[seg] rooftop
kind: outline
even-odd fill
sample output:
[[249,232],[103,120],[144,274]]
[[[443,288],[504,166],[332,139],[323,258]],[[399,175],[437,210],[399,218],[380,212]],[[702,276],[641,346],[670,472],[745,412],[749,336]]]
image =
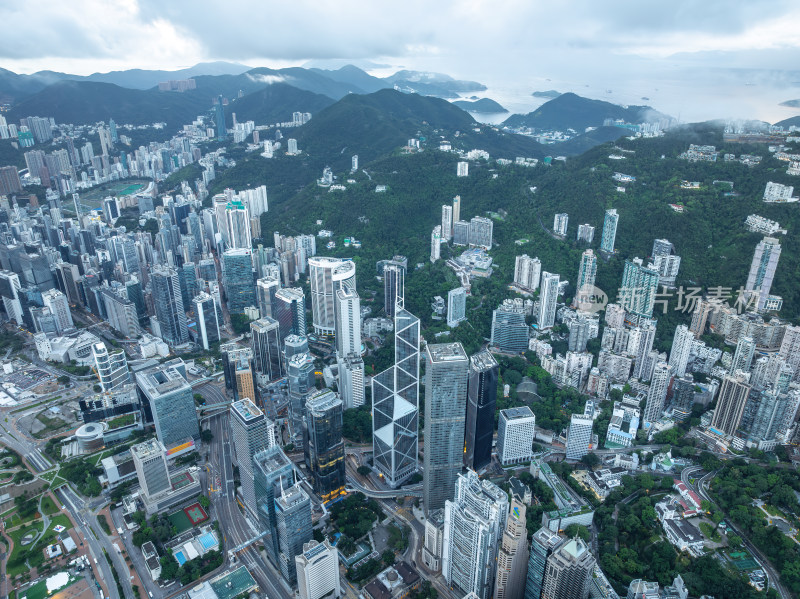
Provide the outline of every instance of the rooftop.
[[163,455],[165,448],[157,439],[151,439],[132,446],[130,449],[131,454],[141,459],[146,459],[158,455]]
[[263,413],[251,400],[246,398],[246,399],[232,403],[231,407],[235,412],[238,417],[246,423],[261,419],[263,417]]
[[534,417],[534,415],[530,408],[526,406],[517,407],[501,410],[501,414],[503,415],[506,420],[513,420],[525,418],[530,418]]
[[430,344],[427,346],[428,352],[433,362],[463,361],[467,360],[467,355],[461,343],[448,343],[446,344]]
[[499,365],[493,355],[487,351],[483,351],[473,355],[470,359],[472,368],[477,371],[483,372]]

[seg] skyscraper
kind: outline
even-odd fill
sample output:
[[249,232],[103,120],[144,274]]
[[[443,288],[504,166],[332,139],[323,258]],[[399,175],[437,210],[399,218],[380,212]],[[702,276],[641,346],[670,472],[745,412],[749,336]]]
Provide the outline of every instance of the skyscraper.
[[470,359],[470,366],[467,390],[467,409],[466,413],[464,466],[477,471],[490,463],[494,428],[494,415],[496,408],[497,387],[499,372],[499,365],[491,353],[485,350],[473,355]]
[[751,294],[757,298],[756,309],[764,309],[767,298],[769,296],[771,287],[777,267],[781,252],[781,246],[777,238],[765,237],[756,247],[745,287]]
[[565,236],[567,231],[568,225],[568,213],[557,213],[554,218],[553,232],[557,235]]
[[272,447],[276,444],[274,425],[249,398],[232,403],[230,423],[237,466],[239,467],[244,507],[253,518],[258,519],[257,506],[254,481],[253,457],[259,452]]
[[456,479],[462,468],[463,459],[469,361],[461,343],[444,344],[430,344],[426,345],[425,414],[425,436],[423,498],[426,514],[444,507],[445,501],[452,498]]
[[670,365],[666,362],[658,362],[655,366],[648,391],[647,400],[642,421],[644,429],[647,429],[661,418],[664,407],[664,403],[672,374]]
[[278,566],[280,562],[280,554],[276,500],[284,488],[293,484],[294,478],[294,465],[285,454],[278,444],[255,454],[253,458],[254,474],[254,484],[259,522],[259,529],[268,533],[264,540],[264,544],[267,555],[274,565]]
[[556,310],[560,278],[558,274],[553,274],[546,271],[542,273],[540,294],[539,301],[538,326],[540,331],[549,329],[553,327],[555,323]]
[[280,288],[280,282],[278,278],[259,278],[256,282],[256,292],[259,311],[261,317],[266,317],[277,318],[273,313],[274,298],[277,292]]
[[642,259],[636,258],[632,261],[626,259],[623,272],[623,277],[618,302],[628,313],[639,317],[652,318],[655,300],[659,282],[659,273],[651,265],[644,267]]
[[431,242],[430,261],[433,263],[437,261],[440,257],[441,235],[441,226],[437,225],[433,230],[431,236]]
[[311,540],[312,534],[311,500],[298,483],[288,488],[284,488],[280,494],[276,496],[275,501],[279,554],[279,565],[282,576],[293,587],[297,581],[297,574],[295,557],[303,553],[303,546]]
[[151,439],[132,446],[130,450],[140,487],[145,497],[149,498],[170,489],[171,485],[168,472],[164,445],[156,439]]
[[305,296],[302,289],[298,288],[283,288],[276,291],[274,296],[275,302],[273,308],[273,318],[278,321],[280,329],[280,336],[282,340],[290,335],[306,336],[306,313]]
[[420,322],[398,302],[394,323],[395,364],[372,378],[373,423],[373,451],[375,467],[382,473],[390,487],[396,488],[417,470],[419,369]]
[[162,365],[154,368],[136,373],[136,383],[143,395],[150,404],[158,440],[168,448],[177,443],[199,437],[199,427],[192,388],[174,366]]
[[454,223],[460,220],[460,214],[461,200],[460,195],[456,195],[453,199],[452,204],[452,222]]
[[305,461],[312,479],[315,493],[325,502],[335,499],[344,492],[345,482],[345,454],[342,436],[342,420],[343,404],[334,392],[326,389],[315,392],[307,401],[305,421],[304,441]]
[[670,353],[669,360],[669,365],[672,370],[672,375],[678,378],[682,378],[685,374],[694,337],[686,325],[678,325],[676,328]]
[[224,139],[227,133],[225,121],[225,114],[222,95],[219,95],[215,107],[215,122],[217,138],[220,139]]
[[589,587],[596,562],[587,544],[580,537],[575,537],[562,545],[548,557],[545,574],[542,586],[542,596],[551,599],[587,599],[589,592]]
[[[339,561],[337,548],[330,545],[326,538],[322,543],[312,540],[303,545],[303,553],[295,557],[297,572],[299,599],[321,599],[329,595],[337,599],[341,598],[341,591],[339,573]],[[357,156],[353,156],[356,163]]]
[[503,466],[527,462],[531,460],[533,453],[533,444],[535,436],[535,415],[527,405],[501,410],[499,414],[497,442],[498,459]]
[[223,252],[222,259],[225,290],[228,302],[228,308],[231,314],[243,314],[245,308],[256,305],[255,285],[253,277],[252,264],[252,251],[248,249],[231,249]]
[[450,240],[452,236],[452,228],[453,224],[452,211],[452,206],[446,204],[442,206],[442,214],[441,225],[442,239],[446,242]]
[[557,533],[542,526],[532,537],[526,579],[524,599],[541,599],[544,580],[547,568],[547,561],[550,556],[565,540]]
[[314,360],[308,353],[301,353],[292,356],[287,361],[287,370],[289,401],[289,411],[292,431],[295,447],[303,448],[303,428],[306,402],[315,390]]
[[615,241],[617,227],[619,217],[616,209],[608,209],[605,213],[604,222],[601,240],[600,250],[609,253],[614,253]]
[[171,346],[180,345],[188,342],[188,332],[186,315],[182,299],[178,274],[174,268],[157,265],[152,268],[150,275],[150,280],[156,316],[160,326],[161,338]]
[[465,475],[458,475],[454,499],[445,503],[445,514],[442,565],[442,573],[448,584],[457,588],[464,593],[475,593],[479,599],[489,599],[492,593],[498,547],[508,513],[508,498],[505,492],[488,480],[481,481],[474,471],[468,470]]
[[74,329],[74,326],[70,309],[66,296],[60,291],[56,289],[50,289],[45,291],[41,294],[43,305],[50,310],[55,322],[57,334],[61,335],[66,331]]
[[498,347],[501,351],[519,353],[528,349],[529,328],[525,321],[525,316],[522,309],[511,300],[505,300],[493,313],[491,333],[491,344]]
[[284,375],[282,353],[283,342],[280,333],[279,323],[271,318],[265,317],[250,323],[253,353],[253,370],[267,382],[275,381]]
[[92,351],[97,374],[101,387],[104,392],[109,392],[131,382],[130,374],[124,350],[120,349],[110,352],[104,343],[99,342],[92,345]]
[[659,284],[668,287],[673,287],[678,273],[681,261],[681,257],[675,254],[675,247],[671,242],[665,239],[655,239],[653,246],[652,255],[654,265],[660,276]]
[[512,499],[505,529],[503,533],[497,559],[497,572],[494,593],[494,599],[522,599],[524,595],[529,553],[527,543],[526,516],[526,509],[525,504],[515,499]]
[[582,253],[577,281],[575,287],[577,292],[593,287],[595,283],[597,264],[597,259],[592,249],[587,249]]
[[739,338],[729,371],[732,374],[738,371],[749,372],[751,368],[756,347],[756,344],[753,338],[748,336],[743,336]]
[[360,298],[355,289],[343,288],[337,290],[334,298],[335,306],[335,333],[336,351],[339,356],[345,356],[352,353],[361,353],[361,319]]
[[569,428],[567,436],[566,453],[566,459],[573,460],[578,460],[585,456],[590,450],[592,435],[593,420],[591,416],[580,414],[572,414]]
[[448,291],[447,316],[447,325],[452,328],[457,326],[461,321],[466,320],[466,289],[463,287],[458,287]]
[[327,257],[315,256],[308,259],[310,289],[311,295],[312,320],[315,333],[319,335],[328,335],[335,334],[335,294],[340,289],[356,289],[356,268],[353,261]]
[[383,271],[384,283],[384,308],[387,318],[393,318],[395,309],[398,299],[403,300],[404,296],[404,283],[406,267],[399,263],[393,261],[384,265]]
[[541,273],[541,261],[537,258],[530,258],[526,253],[520,256],[517,256],[515,261],[514,284],[521,289],[532,292],[539,288]]
[[208,350],[212,344],[220,341],[220,334],[218,317],[216,304],[214,298],[205,292],[202,292],[194,297],[192,301],[197,322],[197,329],[198,339],[203,349]]
[[710,427],[719,432],[726,435],[734,436],[738,429],[751,388],[746,374],[741,371],[724,377],[718,393],[717,406],[714,411]]

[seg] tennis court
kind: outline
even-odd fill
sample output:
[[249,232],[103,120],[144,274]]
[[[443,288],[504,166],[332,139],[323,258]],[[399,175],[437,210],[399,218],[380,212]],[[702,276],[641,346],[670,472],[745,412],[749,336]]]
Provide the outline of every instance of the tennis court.
[[748,571],[756,569],[759,567],[757,562],[745,552],[733,552],[729,554],[732,564],[740,571]]
[[183,509],[168,515],[168,519],[175,528],[178,534],[185,532],[193,527],[193,525],[190,519]]
[[195,503],[183,509],[183,511],[194,526],[208,519],[208,516],[199,503]]

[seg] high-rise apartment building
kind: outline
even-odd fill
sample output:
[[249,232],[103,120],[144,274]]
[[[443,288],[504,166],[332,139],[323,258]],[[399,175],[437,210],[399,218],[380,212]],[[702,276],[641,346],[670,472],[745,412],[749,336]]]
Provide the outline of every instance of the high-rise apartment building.
[[465,161],[459,161],[457,164],[457,177],[467,177],[469,169],[469,163]]
[[555,321],[558,293],[560,278],[558,274],[550,273],[546,271],[542,273],[540,294],[539,299],[538,326],[540,331],[547,330],[554,327]]
[[469,360],[460,342],[444,344],[427,344],[426,349],[425,450],[424,455],[423,504],[427,513],[444,507],[445,501],[452,498],[456,479],[462,468],[464,445],[465,417],[467,408],[467,388]]
[[151,439],[132,446],[130,451],[140,488],[144,496],[148,499],[171,488],[171,484],[168,471],[164,445],[156,439]]
[[273,313],[273,318],[278,321],[280,329],[280,336],[282,340],[290,335],[306,336],[306,311],[305,296],[302,289],[298,288],[283,288],[276,291],[274,296]]
[[365,389],[364,362],[360,355],[355,353],[352,353],[345,356],[337,358],[338,365],[339,385],[339,393],[345,409],[356,408],[364,405],[365,399]]
[[448,291],[447,306],[447,325],[452,328],[457,326],[461,321],[466,320],[466,297],[467,295],[465,287],[458,287]]
[[592,435],[593,421],[592,417],[582,414],[572,414],[569,428],[567,436],[566,453],[566,459],[573,460],[579,460],[589,452],[592,439]]
[[469,245],[469,234],[470,224],[468,221],[454,220],[453,229],[453,245],[464,246]]
[[623,277],[618,302],[628,313],[639,317],[652,318],[659,281],[659,273],[651,265],[645,266],[640,258],[635,258],[631,261],[626,259],[623,272]]
[[384,477],[389,487],[396,488],[417,470],[419,375],[420,322],[417,318],[398,304],[394,322],[395,364],[372,378],[373,426],[373,453],[375,466]]
[[752,337],[746,336],[739,337],[729,371],[732,374],[738,371],[749,372],[751,368],[756,348],[756,342]]
[[493,221],[489,218],[485,217],[475,216],[470,220],[469,231],[469,245],[490,250],[492,246],[493,236]]
[[232,403],[230,412],[231,416],[230,423],[236,462],[239,469],[244,507],[254,519],[258,520],[257,506],[254,481],[254,456],[258,453],[276,445],[274,425],[256,405],[251,399],[244,399]]
[[312,394],[306,404],[304,443],[305,461],[312,479],[315,493],[325,502],[332,500],[344,493],[345,482],[345,454],[342,436],[342,420],[343,404],[334,392],[324,389]]
[[460,195],[456,195],[453,199],[452,204],[452,222],[454,223],[462,219],[460,217],[461,199]]
[[136,373],[136,382],[142,394],[149,402],[153,417],[158,440],[168,448],[178,443],[199,437],[199,427],[192,388],[174,366],[166,364],[154,368]]
[[667,362],[657,362],[653,371],[647,396],[647,400],[642,421],[643,428],[647,429],[661,418],[664,409],[664,405],[670,381],[672,377],[672,370],[670,366]]
[[467,387],[467,406],[466,415],[464,466],[477,471],[490,463],[494,429],[494,416],[496,408],[497,388],[499,373],[499,366],[493,355],[488,351],[484,350],[470,357],[469,377]]
[[344,288],[337,290],[334,298],[335,304],[335,339],[337,355],[343,356],[353,353],[361,353],[361,319],[360,298],[355,289]]
[[582,224],[578,226],[577,237],[577,242],[582,242],[588,244],[592,243],[595,231],[595,227],[588,224]]
[[303,552],[295,557],[298,585],[299,599],[321,599],[327,596],[331,596],[335,599],[339,599],[342,595],[340,585],[338,549],[330,545],[326,538],[322,543],[312,540],[303,545]]
[[498,422],[497,451],[499,460],[503,466],[527,462],[532,459],[535,433],[535,416],[529,407],[521,406],[500,411]]
[[441,226],[437,225],[432,231],[431,236],[430,262],[434,263],[440,258],[441,246]]
[[188,332],[187,321],[181,293],[178,272],[173,268],[161,265],[155,265],[150,272],[150,281],[156,316],[160,329],[161,338],[168,344],[172,346],[182,345],[188,342]]
[[568,221],[569,215],[566,213],[557,213],[554,218],[553,231],[556,235],[566,236],[568,225]]
[[215,107],[215,120],[216,134],[218,139],[224,139],[227,133],[225,121],[225,114],[222,95],[219,95]]
[[717,406],[714,411],[710,426],[714,430],[726,435],[733,436],[737,433],[744,411],[751,388],[748,382],[748,376],[740,371],[724,377],[718,393]]
[[532,292],[539,288],[541,273],[541,261],[537,258],[531,258],[526,254],[516,257],[515,263],[514,280],[514,285],[526,291]]
[[705,332],[709,317],[713,313],[714,305],[709,301],[705,299],[697,300],[692,313],[692,319],[689,329],[694,335],[696,339],[702,336]]
[[772,237],[765,237],[756,247],[745,287],[757,300],[754,306],[760,310],[764,309],[776,271],[781,252],[781,246],[778,240]]
[[583,252],[581,257],[578,275],[575,287],[578,293],[582,290],[590,288],[594,286],[595,282],[597,267],[597,259],[592,249],[588,249]]
[[101,342],[92,345],[92,351],[97,375],[103,392],[109,392],[131,382],[130,374],[124,350],[120,349],[109,352],[105,344]]
[[481,481],[474,471],[468,470],[466,474],[457,477],[454,500],[446,502],[445,510],[442,564],[442,573],[448,584],[463,593],[475,593],[479,599],[490,599],[495,577],[497,551],[508,513],[508,498],[505,492],[488,480]]
[[616,209],[608,209],[605,213],[602,235],[601,240],[600,250],[609,253],[614,253],[615,241],[619,216]]
[[442,240],[447,243],[452,237],[453,220],[452,216],[452,206],[446,204],[442,206],[442,215],[441,224]]
[[678,325],[676,328],[670,353],[669,362],[673,376],[680,378],[685,375],[692,345],[695,339],[693,335],[686,325]]
[[550,599],[586,599],[589,594],[589,589],[596,561],[586,543],[579,537],[570,539],[551,554],[547,561],[546,569],[542,587],[542,597]]
[[526,505],[516,499],[512,499],[506,524],[500,544],[497,560],[497,571],[494,592],[494,599],[523,599],[524,594],[529,554],[527,542],[526,515]]
[[356,290],[356,267],[352,261],[335,258],[315,256],[308,259],[309,278],[311,297],[312,320],[315,333],[319,335],[328,335],[335,334],[335,296],[337,291],[341,289]]

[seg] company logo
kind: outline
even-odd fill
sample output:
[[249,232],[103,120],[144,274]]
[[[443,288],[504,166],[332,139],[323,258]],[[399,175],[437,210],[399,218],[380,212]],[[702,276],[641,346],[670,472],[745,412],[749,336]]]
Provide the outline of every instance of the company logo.
[[595,313],[604,309],[608,302],[608,298],[607,294],[596,286],[591,286],[585,285],[576,294],[574,302],[577,309],[588,313]]

